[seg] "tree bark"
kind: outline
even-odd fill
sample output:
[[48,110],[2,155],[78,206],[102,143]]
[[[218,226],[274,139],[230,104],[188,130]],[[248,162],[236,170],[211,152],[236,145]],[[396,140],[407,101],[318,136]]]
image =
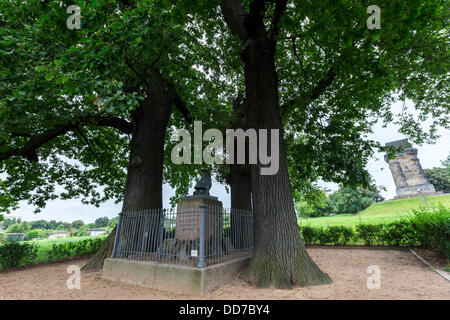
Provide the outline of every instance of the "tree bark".
[[[240,210],[252,210],[251,180],[250,175],[250,169],[248,165],[235,163],[228,166],[230,170],[227,180],[231,190],[231,208],[232,208],[230,216],[231,232],[231,240],[235,249],[242,249],[243,245],[248,242],[244,239],[249,236],[244,234],[245,230],[247,230],[249,221],[244,217],[242,215]],[[246,130],[245,122],[247,109],[247,104],[245,99],[239,93],[233,103],[233,107],[237,122],[231,125],[233,129],[241,129]],[[245,161],[248,162],[249,157],[248,153],[249,149],[248,145],[249,141],[245,140]],[[237,156],[238,149],[237,146],[237,138],[234,145],[234,155]]]
[[[122,212],[124,215],[131,211],[138,210],[147,210],[151,209],[162,208],[162,190],[164,147],[164,143],[167,125],[171,111],[171,106],[175,93],[171,90],[167,91],[163,83],[154,81],[149,83],[147,93],[147,98],[141,102],[141,106],[132,113],[132,120],[133,128],[129,160]],[[94,270],[102,268],[104,259],[109,258],[112,253],[115,238],[116,228],[113,231],[107,238],[98,252],[83,268],[83,270]]]
[[[278,129],[280,133],[279,138],[279,171],[273,175],[260,175],[261,164],[253,165],[251,171],[251,183],[253,198],[254,220],[254,240],[255,252],[248,269],[249,275],[256,283],[258,287],[266,287],[272,285],[278,288],[289,288],[293,285],[305,286],[331,283],[330,277],[321,271],[308,255],[300,236],[288,174],[286,154],[282,136],[282,130],[278,94],[278,80],[274,60],[275,46],[271,41],[260,37],[248,39],[247,46],[242,55],[244,65],[246,89],[246,95],[248,99],[248,116],[249,126],[256,129]],[[273,142],[270,140],[268,150]]]
[[230,165],[230,174],[229,181],[231,192],[231,207],[236,209],[251,210],[252,208],[251,180],[250,175],[250,171],[246,166],[233,164],[235,165]]
[[[249,12],[247,13],[239,0],[222,0],[220,5],[223,16],[232,33],[240,39],[243,46],[240,57],[244,65],[245,82],[246,88],[248,127],[256,129],[279,129],[279,171],[273,175],[260,175],[261,164],[251,166],[251,182],[254,218],[254,243],[255,251],[247,271],[248,276],[255,282],[258,287],[266,287],[273,285],[278,288],[290,288],[294,285],[306,286],[330,283],[331,279],[328,275],[322,272],[309,256],[300,237],[288,173],[285,147],[283,143],[278,90],[278,79],[275,66],[275,51],[280,21],[287,4],[286,0],[276,1],[269,30],[265,21],[266,9],[274,2],[261,0],[253,0],[249,5]],[[269,151],[272,142],[268,139]]]
[[250,236],[244,233],[249,228],[248,224],[249,224],[248,218],[243,215],[241,210],[252,210],[252,199],[251,186],[250,171],[248,167],[244,165],[230,164],[229,184],[231,191],[231,210],[230,214],[231,236],[231,241],[235,249],[242,249],[247,243],[246,239]]

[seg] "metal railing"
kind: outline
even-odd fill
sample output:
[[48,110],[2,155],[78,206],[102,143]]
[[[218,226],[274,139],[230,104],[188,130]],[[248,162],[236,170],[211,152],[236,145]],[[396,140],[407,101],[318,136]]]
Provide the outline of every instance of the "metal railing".
[[154,261],[162,263],[192,265],[202,268],[210,265],[224,262],[241,256],[248,255],[253,249],[253,216],[252,211],[236,209],[227,209],[215,206],[200,205],[196,207],[186,207],[175,209],[155,209],[124,212],[120,214],[113,251],[112,258]]

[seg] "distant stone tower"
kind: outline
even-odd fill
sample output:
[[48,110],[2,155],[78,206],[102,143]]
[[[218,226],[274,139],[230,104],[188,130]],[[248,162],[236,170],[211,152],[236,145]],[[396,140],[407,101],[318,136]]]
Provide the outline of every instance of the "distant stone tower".
[[386,143],[386,146],[402,147],[402,150],[396,153],[394,158],[390,159],[387,153],[384,157],[385,160],[389,165],[396,187],[396,196],[394,199],[420,196],[422,191],[424,195],[438,194],[433,185],[429,183],[424,173],[417,156],[418,150],[412,147],[410,143],[406,139]]

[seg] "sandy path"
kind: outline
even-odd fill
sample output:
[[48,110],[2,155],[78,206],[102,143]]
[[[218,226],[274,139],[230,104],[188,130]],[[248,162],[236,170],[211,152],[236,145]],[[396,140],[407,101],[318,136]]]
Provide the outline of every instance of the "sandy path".
[[[0,273],[0,299],[183,299],[278,299],[436,299],[450,299],[450,282],[428,269],[416,258],[409,251],[401,250],[311,248],[307,250],[320,267],[331,276],[334,282],[328,285],[304,288],[297,287],[292,290],[264,289],[256,289],[240,279],[235,279],[232,283],[202,297],[170,293],[102,280],[100,272],[81,273],[81,290],[69,290],[66,286],[66,282],[69,276],[66,272],[68,266],[74,264],[80,266],[85,264],[87,260],[78,260],[57,264],[41,266],[19,271]],[[378,265],[381,271],[381,288],[369,290],[366,285],[367,280],[370,275],[366,271],[369,265]]]

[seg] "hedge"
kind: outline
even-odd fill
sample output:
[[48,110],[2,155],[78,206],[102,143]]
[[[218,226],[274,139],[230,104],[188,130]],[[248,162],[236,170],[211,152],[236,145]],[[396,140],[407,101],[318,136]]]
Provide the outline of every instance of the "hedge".
[[50,252],[48,253],[50,260],[56,260],[68,257],[85,256],[83,255],[95,254],[100,248],[105,238],[101,238],[87,239],[79,241],[75,241],[53,244]]
[[316,244],[325,245],[344,245],[350,243],[356,244],[373,245],[400,246],[420,246],[435,251],[441,256],[450,260],[450,208],[441,207],[431,210],[422,209],[414,210],[410,218],[394,222],[379,224],[359,224],[355,228],[347,226],[336,226],[322,227],[300,226],[300,232],[305,244],[310,245]]
[[11,242],[0,245],[0,264],[1,268],[8,268],[16,266],[23,264],[30,264],[36,259],[38,250],[38,246],[33,243],[19,242]]
[[[35,242],[12,242],[8,243],[0,244],[0,269],[3,269],[21,265],[32,264],[36,260],[40,246]],[[51,249],[47,253],[49,261],[61,259],[69,257],[74,257],[94,254],[98,251],[105,239],[104,237],[98,238],[88,239],[76,241],[57,243],[52,245]]]

